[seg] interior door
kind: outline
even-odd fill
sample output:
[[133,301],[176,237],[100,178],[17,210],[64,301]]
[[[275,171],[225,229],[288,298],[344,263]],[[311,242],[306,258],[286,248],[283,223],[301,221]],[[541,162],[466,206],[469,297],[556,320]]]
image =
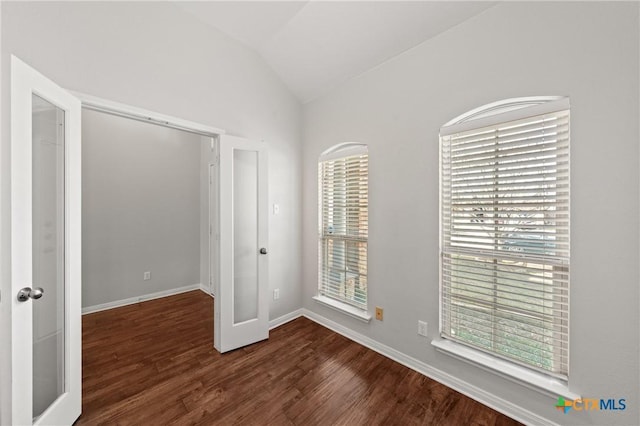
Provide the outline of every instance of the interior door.
[[236,137],[223,135],[220,139],[219,154],[219,205],[220,279],[216,281],[215,304],[214,345],[218,351],[225,352],[263,340],[268,338],[268,308],[267,185],[267,155],[264,143],[252,142]]
[[12,328],[12,425],[42,424],[71,425],[81,414],[81,176],[80,135],[81,105],[80,101],[17,58],[11,57],[11,261],[12,287],[11,302]]

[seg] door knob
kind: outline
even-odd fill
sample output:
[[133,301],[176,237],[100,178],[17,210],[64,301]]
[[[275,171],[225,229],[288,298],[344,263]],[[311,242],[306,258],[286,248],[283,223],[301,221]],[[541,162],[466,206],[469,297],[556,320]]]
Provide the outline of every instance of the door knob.
[[43,296],[44,291],[41,287],[37,287],[33,289],[29,287],[26,287],[21,289],[18,293],[17,297],[18,301],[23,302],[27,301],[30,298],[36,300]]
[[259,252],[261,253],[259,254],[266,255],[267,253],[267,249],[265,248],[261,248]]

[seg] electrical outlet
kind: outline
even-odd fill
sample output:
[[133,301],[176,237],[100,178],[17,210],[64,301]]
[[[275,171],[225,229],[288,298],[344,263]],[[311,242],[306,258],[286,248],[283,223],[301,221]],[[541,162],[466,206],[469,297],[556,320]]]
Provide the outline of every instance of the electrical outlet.
[[428,323],[424,321],[420,321],[419,319],[418,324],[418,335],[420,335],[426,337],[427,337],[428,333]]
[[150,280],[151,278],[151,272],[149,271],[145,272],[144,271],[143,279],[146,280]]
[[375,314],[376,320],[383,321],[383,308],[380,307],[376,307],[375,310]]
[[274,289],[273,292],[273,300],[278,300],[280,297],[279,289]]

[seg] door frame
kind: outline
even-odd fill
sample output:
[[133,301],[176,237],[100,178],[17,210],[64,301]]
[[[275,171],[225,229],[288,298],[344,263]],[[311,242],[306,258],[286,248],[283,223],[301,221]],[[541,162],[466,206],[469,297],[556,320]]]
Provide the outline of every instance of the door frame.
[[[23,194],[32,194],[32,95],[36,94],[56,106],[65,110],[64,147],[64,225],[64,303],[65,308],[64,319],[64,348],[65,384],[64,391],[39,417],[34,424],[74,422],[81,412],[81,174],[81,105],[79,99],[16,57],[11,55],[11,239],[11,288],[8,301],[11,321],[11,392],[9,396],[11,407],[11,424],[32,424],[32,400],[26,401],[18,396],[27,395],[32,398],[33,387],[32,368],[28,367],[27,380],[17,380],[14,371],[24,371],[24,364],[32,366],[33,324],[33,301],[19,302],[15,296],[22,287],[34,287],[32,268],[32,197]],[[17,164],[23,167],[12,167]]]
[[[79,92],[71,92],[81,100],[83,108],[136,120],[189,132],[212,138],[214,162],[208,162],[208,173],[211,178],[211,165],[218,166],[213,168],[216,188],[215,194],[216,200],[215,219],[212,233],[211,220],[211,190],[208,195],[209,201],[209,278],[215,274],[214,284],[211,288],[215,301],[214,324],[214,347],[221,353],[230,350],[230,347],[222,347],[220,339],[223,330],[217,328],[221,322],[220,313],[220,308],[222,281],[221,271],[224,254],[221,249],[223,237],[221,229],[222,223],[221,196],[229,182],[225,181],[222,175],[222,169],[233,165],[220,162],[223,146],[233,145],[238,143],[259,146],[260,167],[266,171],[259,184],[260,198],[258,202],[260,211],[265,214],[259,216],[260,226],[264,231],[260,243],[261,247],[268,247],[268,165],[266,147],[263,142],[249,141],[239,137],[228,135],[221,129],[112,101],[107,100]],[[268,319],[269,314],[268,283],[268,265],[266,256],[260,260],[262,281],[259,290],[260,297],[266,306],[261,306],[259,310],[259,321],[267,324],[261,332],[252,331],[252,335],[257,336],[253,342],[267,339],[269,334]],[[217,261],[217,270],[212,275],[211,237],[216,233]],[[235,327],[229,327],[225,331],[230,331]],[[227,143],[223,144],[223,138]]]
[[208,162],[208,257],[208,290],[211,296],[215,298],[215,290],[219,277],[219,232],[219,179],[217,167],[218,165],[218,156],[219,144],[217,140],[211,141],[214,147],[214,151],[213,155],[216,160]]
[[[223,129],[206,125],[176,117],[94,96],[81,92],[68,90],[82,102],[82,108],[124,118],[161,126],[199,135],[203,138],[200,140],[204,143],[204,138],[208,138],[211,145],[211,160],[207,161],[208,184],[207,193],[208,204],[207,209],[207,225],[216,232],[218,232],[218,222],[212,222],[212,218],[218,219],[220,213],[216,211],[212,215],[211,184],[211,165],[218,165],[220,137],[227,133]],[[211,283],[212,275],[212,269],[217,264],[212,261],[211,244],[211,232],[209,231],[207,251],[208,255],[207,262],[207,283],[201,282],[199,288],[207,290],[210,295],[214,296],[214,287]],[[219,192],[219,181],[216,174],[213,184],[217,185],[216,190],[216,197]],[[202,269],[200,269],[200,280],[202,281]],[[219,203],[215,203],[216,208],[219,208]],[[213,281],[215,284],[216,280],[214,273]]]
[[226,130],[176,117],[145,109],[113,101],[76,91],[68,90],[69,93],[80,99],[83,108],[149,123],[197,134],[208,137],[216,137],[226,134]]

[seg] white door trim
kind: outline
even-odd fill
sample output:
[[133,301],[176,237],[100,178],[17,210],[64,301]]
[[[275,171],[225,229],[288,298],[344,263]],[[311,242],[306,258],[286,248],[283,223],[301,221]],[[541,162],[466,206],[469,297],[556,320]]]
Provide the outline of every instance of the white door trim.
[[214,127],[172,116],[117,102],[75,91],[68,91],[81,100],[83,108],[84,108],[146,122],[202,135],[207,136],[214,136],[226,133],[224,129]]
[[[219,190],[219,183],[217,162],[208,162],[208,227],[209,234],[208,245],[208,282],[206,287],[210,295],[215,296],[215,284],[218,280],[219,248],[219,232],[218,228],[219,202],[218,194]],[[215,149],[217,153],[217,142],[214,142],[216,146]]]

